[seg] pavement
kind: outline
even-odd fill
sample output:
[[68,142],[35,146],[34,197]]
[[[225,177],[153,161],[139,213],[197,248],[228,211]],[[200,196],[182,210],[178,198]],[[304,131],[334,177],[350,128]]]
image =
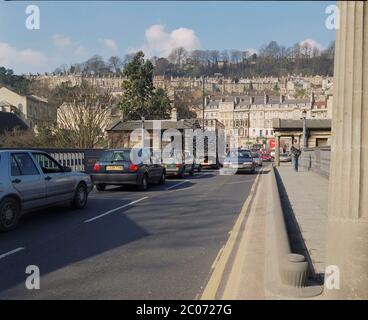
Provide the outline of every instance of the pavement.
[[328,190],[329,180],[318,174],[302,168],[297,172],[292,169],[290,163],[285,163],[277,168],[279,189],[283,209],[285,214],[295,218],[293,225],[295,226],[289,230],[292,238],[291,244],[294,250],[305,255],[313,265],[312,274],[320,281],[322,282],[325,268],[326,242],[327,218],[328,196]]
[[[306,171],[302,169],[298,172],[294,172],[290,163],[282,163],[276,171],[281,202],[283,209],[293,253],[305,254],[312,267],[310,271],[311,284],[322,284],[325,265],[326,231],[327,223],[328,179],[310,171]],[[266,194],[272,191],[267,188],[266,180],[271,168],[266,166],[260,180],[252,204],[249,209],[243,229],[231,268],[227,275],[220,298],[225,299],[245,300],[252,299],[260,300],[265,299],[285,299],[285,297],[279,297],[270,292],[265,286],[266,276],[270,271],[266,256],[266,218],[268,205]],[[320,296],[313,299],[323,298]]]
[[[217,170],[209,170],[181,180],[168,178],[165,186],[154,185],[144,192],[139,192],[132,188],[110,188],[103,192],[92,191],[87,206],[82,210],[72,210],[66,206],[55,207],[25,215],[21,220],[17,229],[0,235],[0,299],[195,299],[201,295],[213,273],[214,264],[228,240],[246,201],[250,196],[257,174],[241,174],[233,176],[221,176]],[[28,276],[25,270],[30,264],[40,267],[40,290],[27,290],[24,284]]]

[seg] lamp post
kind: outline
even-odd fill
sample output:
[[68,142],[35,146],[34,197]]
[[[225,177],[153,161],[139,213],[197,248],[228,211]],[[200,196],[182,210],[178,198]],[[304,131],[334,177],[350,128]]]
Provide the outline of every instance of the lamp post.
[[142,123],[141,124],[141,128],[142,144],[142,148],[144,148],[144,125],[145,117],[142,116],[141,119]]
[[303,110],[302,113],[302,119],[301,117],[303,124],[303,148],[307,148],[307,132],[306,121],[306,117],[307,113],[306,110]]
[[203,75],[202,76],[202,121],[203,121],[202,126],[202,130],[204,133],[205,129],[205,79]]

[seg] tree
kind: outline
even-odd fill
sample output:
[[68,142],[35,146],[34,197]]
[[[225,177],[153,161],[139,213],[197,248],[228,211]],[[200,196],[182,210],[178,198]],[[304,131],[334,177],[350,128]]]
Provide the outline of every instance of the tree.
[[170,71],[170,62],[165,58],[158,58],[156,61],[155,65],[154,74],[157,75],[165,75],[166,72]]
[[169,61],[175,65],[181,67],[182,65],[182,64],[187,56],[187,52],[184,47],[176,47],[178,48],[174,48],[168,57]]
[[115,73],[120,73],[121,71],[122,65],[123,67],[123,61],[119,58],[121,57],[115,56],[111,56],[108,61],[108,64],[111,70]]
[[99,55],[94,55],[94,56],[87,60],[85,63],[84,71],[90,74],[98,75],[99,74],[105,73],[108,68],[102,57]]
[[174,105],[177,111],[177,115],[178,119],[190,119],[195,118],[197,117],[196,112],[192,111],[196,108],[201,104],[202,98],[202,93],[200,92],[191,92],[190,90],[186,89],[180,89],[176,91],[175,90],[174,99]]
[[114,100],[113,96],[109,91],[91,86],[84,81],[80,86],[68,87],[64,85],[56,95],[62,97],[63,103],[58,110],[58,127],[53,129],[54,134],[61,144],[69,145],[78,148],[93,148],[97,146],[103,146],[105,142],[104,131],[110,122],[110,116]]
[[122,74],[128,79],[123,82],[123,95],[119,103],[119,106],[123,112],[123,116],[125,120],[138,120],[144,117],[147,119],[162,119],[162,117],[166,118],[170,109],[170,102],[164,91],[160,89],[154,90],[153,81],[153,72],[154,68],[150,60],[145,60],[143,51],[139,51],[125,67]]
[[3,86],[8,87],[8,88],[17,92],[24,95],[29,93],[29,89],[28,89],[30,82],[29,80],[22,76],[16,75],[14,75],[14,73],[12,69],[7,69],[4,67],[0,67],[0,87]]

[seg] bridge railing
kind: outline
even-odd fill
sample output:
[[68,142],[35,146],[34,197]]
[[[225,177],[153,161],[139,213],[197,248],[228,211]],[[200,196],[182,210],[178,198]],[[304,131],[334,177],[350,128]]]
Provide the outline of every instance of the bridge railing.
[[307,170],[310,170],[328,178],[329,176],[330,162],[331,146],[325,146],[323,147],[305,148],[301,155],[301,167]]

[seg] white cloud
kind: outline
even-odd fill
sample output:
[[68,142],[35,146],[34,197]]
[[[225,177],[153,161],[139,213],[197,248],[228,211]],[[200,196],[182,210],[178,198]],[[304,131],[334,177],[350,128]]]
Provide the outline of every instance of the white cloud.
[[117,52],[118,50],[118,46],[115,40],[107,38],[103,39],[102,40],[102,41],[106,47],[114,52]]
[[[143,50],[148,57],[156,56],[163,57],[167,57],[174,48],[179,47],[184,47],[187,51],[198,49],[200,48],[200,41],[196,35],[194,30],[182,27],[177,29],[172,30],[171,32],[167,32],[164,25],[157,24],[149,27],[145,32],[145,43],[141,46],[140,50]],[[138,51],[136,50],[129,50],[132,51]]]
[[69,46],[72,45],[72,41],[71,38],[68,37],[60,34],[54,34],[52,37],[52,39],[53,43],[56,47],[61,49]]
[[258,54],[258,50],[254,48],[248,48],[244,49],[244,51],[249,53],[249,55]]
[[299,42],[299,45],[302,46],[305,44],[309,44],[309,46],[313,47],[311,48],[316,48],[320,50],[320,51],[324,49],[324,48],[321,44],[314,40],[309,38],[308,38],[304,40]]
[[27,71],[37,71],[40,67],[44,67],[50,60],[43,52],[30,49],[19,49],[10,45],[10,44],[4,42],[0,42],[0,66],[2,66],[13,69],[17,72],[27,69]]

